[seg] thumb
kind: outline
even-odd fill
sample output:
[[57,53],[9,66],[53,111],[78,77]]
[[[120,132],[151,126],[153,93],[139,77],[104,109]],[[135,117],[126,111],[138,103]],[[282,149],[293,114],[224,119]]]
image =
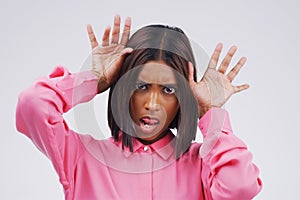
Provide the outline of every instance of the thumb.
[[123,55],[131,53],[133,50],[132,48],[128,47],[124,49],[121,51],[121,56],[123,56]]
[[133,50],[132,48],[127,48],[123,49],[120,53],[120,60],[121,62],[125,59],[126,55],[131,53]]
[[195,82],[194,79],[194,69],[193,65],[189,60],[188,65],[188,79],[189,83],[191,83]]
[[129,54],[134,50],[131,48],[126,48],[122,50],[119,55],[116,61],[116,65],[118,66],[122,65],[121,64],[124,60],[127,54]]

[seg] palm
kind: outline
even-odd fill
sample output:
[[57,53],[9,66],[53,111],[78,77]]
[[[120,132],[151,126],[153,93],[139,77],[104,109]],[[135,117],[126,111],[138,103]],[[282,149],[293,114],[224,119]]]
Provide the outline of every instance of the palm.
[[93,70],[99,77],[102,76],[106,79],[107,82],[113,82],[116,74],[118,73],[119,69],[119,67],[118,67],[121,63],[121,55],[123,54],[123,50],[125,49],[124,45],[118,44],[113,44],[111,45],[106,47],[100,46],[99,45],[93,49],[92,54],[92,64]]
[[194,83],[194,93],[200,105],[209,105],[215,107],[221,107],[234,92],[234,91],[233,87],[227,77],[222,74],[220,74],[217,70],[211,69],[207,69],[203,78],[200,82],[196,83]]
[[124,59],[126,54],[131,52],[133,50],[130,48],[124,48],[129,39],[131,23],[130,18],[126,19],[121,39],[119,42],[120,30],[120,16],[115,16],[114,22],[114,26],[111,34],[110,35],[111,30],[110,27],[106,28],[102,40],[102,45],[99,45],[92,29],[92,28],[89,24],[87,28],[89,36],[92,49],[92,72],[99,78],[98,91],[102,92],[109,88],[114,82],[120,69],[121,64]]
[[220,43],[216,48],[211,58],[210,62],[206,71],[201,81],[199,82],[195,82],[192,77],[193,77],[193,68],[191,63],[189,64],[190,74],[189,83],[192,90],[197,100],[199,108],[199,112],[201,113],[201,109],[205,108],[208,109],[212,107],[220,107],[224,105],[231,96],[235,93],[239,92],[248,88],[249,86],[246,84],[238,86],[231,85],[234,78],[235,78],[239,71],[246,61],[246,58],[241,58],[238,63],[234,66],[228,74],[225,74],[232,58],[236,50],[236,47],[232,47],[227,54],[217,70],[217,65],[221,50],[222,50],[222,46]]

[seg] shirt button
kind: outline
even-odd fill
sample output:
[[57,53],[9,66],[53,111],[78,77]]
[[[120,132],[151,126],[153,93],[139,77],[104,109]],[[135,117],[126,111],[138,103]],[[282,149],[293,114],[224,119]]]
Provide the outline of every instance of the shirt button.
[[148,151],[149,149],[149,147],[148,146],[144,146],[144,151]]

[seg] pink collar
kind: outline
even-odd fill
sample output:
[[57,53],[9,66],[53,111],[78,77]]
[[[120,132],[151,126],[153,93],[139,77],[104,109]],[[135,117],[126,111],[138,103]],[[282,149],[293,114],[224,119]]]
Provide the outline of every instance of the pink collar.
[[[133,139],[133,152],[130,152],[130,150],[128,147],[124,147],[123,151],[125,156],[128,157],[135,153],[143,153],[141,152],[147,153],[145,152],[152,153],[156,153],[165,160],[166,160],[172,155],[174,151],[175,141],[176,137],[174,135],[170,130],[164,137],[153,143],[148,145],[141,143],[138,139],[134,138]],[[119,136],[120,140],[118,141],[114,141],[113,136],[108,139],[111,141],[120,148],[122,149],[122,142],[121,137],[122,133],[121,132]]]

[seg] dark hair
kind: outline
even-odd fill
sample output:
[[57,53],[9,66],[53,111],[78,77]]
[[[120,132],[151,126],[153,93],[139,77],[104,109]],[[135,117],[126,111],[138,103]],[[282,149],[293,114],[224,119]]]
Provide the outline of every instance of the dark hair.
[[[127,55],[121,67],[117,80],[125,78],[127,84],[118,84],[117,82],[111,86],[109,94],[108,109],[108,123],[115,141],[120,141],[120,131],[122,131],[122,148],[127,147],[133,152],[132,134],[134,131],[131,118],[125,115],[129,113],[129,103],[131,96],[135,89],[135,84],[138,75],[141,69],[136,67],[145,64],[150,61],[162,61],[167,65],[177,71],[175,75],[178,87],[178,91],[176,95],[179,102],[180,108],[174,120],[170,123],[169,128],[177,128],[177,133],[175,147],[177,159],[182,153],[186,152],[195,138],[197,125],[198,110],[197,103],[189,86],[188,81],[188,61],[192,62],[194,66],[194,80],[197,80],[196,76],[195,61],[190,43],[188,38],[180,28],[161,25],[150,25],[142,28],[135,32],[128,41],[127,46],[133,48],[133,52]],[[135,71],[134,74],[130,72]],[[132,70],[134,68],[137,70]]]

